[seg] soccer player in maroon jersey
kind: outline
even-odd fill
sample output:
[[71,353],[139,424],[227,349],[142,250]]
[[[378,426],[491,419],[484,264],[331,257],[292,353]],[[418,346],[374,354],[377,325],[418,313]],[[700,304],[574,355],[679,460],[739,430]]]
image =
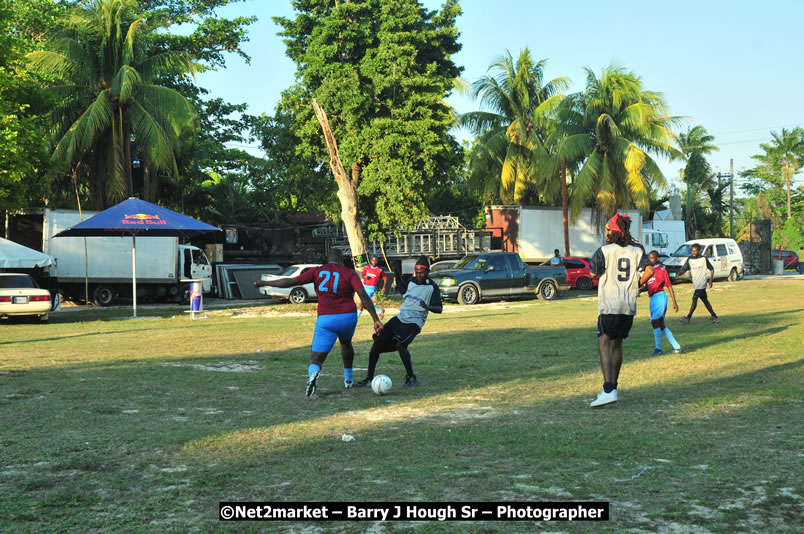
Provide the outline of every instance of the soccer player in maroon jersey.
[[313,337],[311,355],[308,366],[308,379],[305,396],[310,397],[315,393],[323,363],[334,345],[336,338],[340,342],[344,368],[344,384],[348,389],[353,385],[353,371],[354,349],[351,341],[357,324],[356,307],[353,294],[357,293],[361,301],[374,320],[375,332],[380,332],[383,327],[371,300],[365,291],[357,272],[342,265],[342,254],[337,248],[331,248],[328,254],[328,263],[295,277],[288,277],[254,283],[255,287],[269,286],[278,287],[290,287],[313,283],[318,299],[318,314]]
[[[374,254],[370,259],[370,264],[364,267],[361,273],[362,283],[367,294],[373,301],[378,284],[381,280],[385,289],[388,278],[382,268],[378,266],[378,257]],[[362,301],[358,305],[357,317],[359,318],[363,310]],[[381,308],[379,311],[379,317],[383,319],[385,310]]]
[[646,287],[650,298],[649,306],[655,341],[654,355],[662,355],[661,344],[662,335],[667,338],[673,347],[675,354],[682,354],[682,349],[669,329],[665,325],[665,319],[668,303],[667,295],[664,290],[666,288],[672,297],[673,309],[678,313],[678,307],[670,279],[666,270],[660,261],[659,253],[653,249],[648,256],[649,260],[654,269],[653,273],[646,283]]

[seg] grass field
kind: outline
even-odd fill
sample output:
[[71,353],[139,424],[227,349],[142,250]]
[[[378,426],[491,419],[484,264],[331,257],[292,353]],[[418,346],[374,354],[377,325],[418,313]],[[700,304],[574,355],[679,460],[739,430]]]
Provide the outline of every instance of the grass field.
[[[146,313],[160,317],[121,321],[131,310],[91,310],[53,314],[50,325],[1,325],[0,339],[0,530],[11,532],[123,531],[130,532],[363,532],[588,532],[800,532],[804,503],[802,499],[804,280],[769,279],[716,284],[709,297],[723,322],[710,326],[701,305],[690,326],[680,324],[671,310],[669,323],[686,354],[652,357],[653,339],[644,295],[625,352],[618,404],[594,411],[588,407],[602,383],[596,350],[596,297],[581,292],[554,302],[532,300],[464,306],[448,305],[441,316],[432,315],[410,350],[421,387],[401,388],[404,370],[396,354],[383,354],[378,370],[395,380],[391,394],[380,398],[367,389],[345,390],[337,347],[325,365],[317,399],[303,397],[315,305],[256,307],[213,311],[208,319],[191,321],[180,311]],[[610,501],[609,523],[455,522],[320,523],[218,522],[219,501]],[[355,337],[357,378],[363,378],[370,342],[370,319],[363,317]],[[682,314],[690,306],[691,286],[676,286]]]

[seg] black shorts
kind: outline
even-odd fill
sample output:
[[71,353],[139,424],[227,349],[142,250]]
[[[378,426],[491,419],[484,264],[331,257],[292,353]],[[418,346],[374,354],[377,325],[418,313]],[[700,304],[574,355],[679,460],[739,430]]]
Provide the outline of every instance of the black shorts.
[[628,336],[633,323],[634,315],[618,314],[600,314],[598,320],[598,338],[604,334],[613,339],[626,339]]
[[699,298],[703,300],[707,300],[707,293],[705,288],[703,289],[695,289],[693,295],[694,298]]
[[373,336],[374,342],[374,348],[381,352],[389,352],[397,350],[398,344],[409,345],[421,330],[418,325],[410,323],[404,323],[397,318],[399,317],[394,317],[385,324],[383,329],[380,333]]

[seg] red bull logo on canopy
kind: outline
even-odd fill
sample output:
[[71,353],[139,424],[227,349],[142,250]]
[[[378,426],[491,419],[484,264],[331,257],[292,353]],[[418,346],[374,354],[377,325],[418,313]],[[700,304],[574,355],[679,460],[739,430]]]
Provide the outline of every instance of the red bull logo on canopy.
[[125,214],[124,218],[121,222],[126,225],[167,225],[166,221],[162,219],[157,215],[146,214],[142,213],[137,213],[135,214]]

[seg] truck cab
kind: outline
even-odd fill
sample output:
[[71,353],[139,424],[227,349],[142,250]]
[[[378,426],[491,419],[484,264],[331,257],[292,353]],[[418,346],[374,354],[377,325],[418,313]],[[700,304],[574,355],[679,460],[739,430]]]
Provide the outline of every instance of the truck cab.
[[179,245],[179,264],[181,268],[181,274],[180,278],[183,280],[202,280],[202,288],[204,293],[209,293],[212,289],[212,266],[203,250],[197,247],[186,245]]

